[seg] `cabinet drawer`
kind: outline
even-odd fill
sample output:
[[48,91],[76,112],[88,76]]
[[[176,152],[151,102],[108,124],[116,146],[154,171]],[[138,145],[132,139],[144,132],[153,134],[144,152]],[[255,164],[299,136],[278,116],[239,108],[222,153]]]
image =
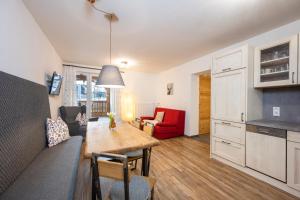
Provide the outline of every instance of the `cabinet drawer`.
[[212,120],[212,133],[214,137],[218,137],[219,138],[229,140],[233,142],[241,144],[245,144],[245,124],[234,123],[232,122],[227,122],[219,120]]
[[245,63],[244,59],[245,59],[244,53],[245,54],[244,50],[245,48],[243,47],[241,48],[239,48],[232,51],[227,52],[223,54],[221,54],[214,56],[213,61],[213,72],[214,74],[224,72],[233,70],[246,67],[244,63]]
[[245,166],[245,149],[244,145],[239,144],[231,142],[230,141],[214,137],[212,139],[212,153],[223,158],[240,165]]

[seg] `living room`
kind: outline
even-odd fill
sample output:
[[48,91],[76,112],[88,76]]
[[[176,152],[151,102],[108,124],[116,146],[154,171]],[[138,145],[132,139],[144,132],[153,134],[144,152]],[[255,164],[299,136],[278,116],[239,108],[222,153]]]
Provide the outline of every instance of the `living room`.
[[[13,0],[0,2],[0,100],[1,104],[0,159],[0,199],[300,199],[300,86],[300,11],[300,4],[298,0],[272,1],[219,0],[211,2],[191,0],[187,1],[134,1],[126,2],[110,0],[51,1],[47,0]],[[201,93],[201,79],[203,75],[209,79],[209,92]],[[201,109],[207,111],[205,123]],[[203,94],[207,94],[207,104],[203,99]],[[204,122],[207,129],[202,132]]]

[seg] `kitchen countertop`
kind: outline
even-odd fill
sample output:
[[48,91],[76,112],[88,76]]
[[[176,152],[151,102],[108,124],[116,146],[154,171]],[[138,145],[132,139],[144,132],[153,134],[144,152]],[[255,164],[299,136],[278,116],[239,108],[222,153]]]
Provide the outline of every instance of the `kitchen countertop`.
[[290,131],[299,132],[300,135],[300,123],[292,123],[288,122],[276,121],[264,120],[262,119],[260,120],[247,121],[246,124],[253,125],[268,127],[273,128],[282,129]]

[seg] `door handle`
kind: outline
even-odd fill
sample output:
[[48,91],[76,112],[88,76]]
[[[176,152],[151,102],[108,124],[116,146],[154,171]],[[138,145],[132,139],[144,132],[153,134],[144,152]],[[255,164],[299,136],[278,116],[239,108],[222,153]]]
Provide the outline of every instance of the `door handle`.
[[241,121],[244,122],[244,113],[242,111],[241,116]]
[[222,122],[223,125],[229,125],[230,127],[231,123],[227,122]]
[[267,130],[262,129],[258,129],[257,132],[259,133],[268,134],[271,133]]
[[228,142],[222,140],[222,143],[229,145],[232,143]]
[[222,70],[223,72],[230,71],[232,69],[230,67]]

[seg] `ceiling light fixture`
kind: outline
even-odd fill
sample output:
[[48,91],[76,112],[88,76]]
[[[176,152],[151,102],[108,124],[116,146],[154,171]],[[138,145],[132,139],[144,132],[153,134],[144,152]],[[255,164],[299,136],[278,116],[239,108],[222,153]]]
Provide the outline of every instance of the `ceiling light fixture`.
[[119,69],[116,65],[112,65],[111,61],[112,57],[111,58],[112,50],[111,46],[112,42],[112,21],[116,21],[118,20],[117,16],[113,13],[110,13],[102,10],[98,8],[94,5],[95,1],[96,0],[88,0],[91,4],[94,9],[104,14],[105,16],[109,21],[110,37],[109,42],[110,64],[108,65],[103,65],[98,78],[96,85],[99,85],[103,87],[110,88],[123,88],[125,85]]

